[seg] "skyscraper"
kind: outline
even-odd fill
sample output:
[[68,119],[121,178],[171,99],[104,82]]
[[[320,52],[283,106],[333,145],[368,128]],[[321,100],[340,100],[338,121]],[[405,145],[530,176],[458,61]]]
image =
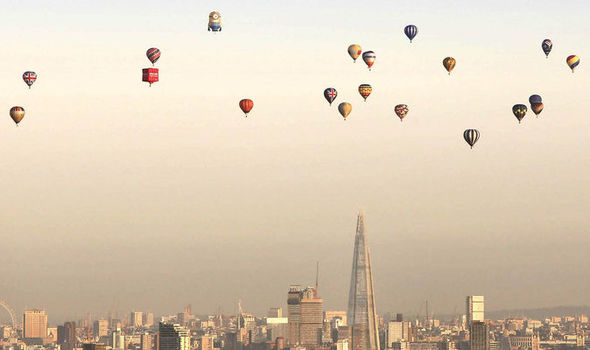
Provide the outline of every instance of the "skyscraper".
[[159,327],[159,350],[190,350],[190,336],[188,330],[181,326],[177,324],[169,324],[160,322]]
[[363,212],[358,214],[354,249],[348,308],[348,324],[352,327],[350,336],[352,350],[380,350],[378,327],[377,324],[377,317],[372,275],[370,255],[365,229],[364,216]]
[[489,326],[486,322],[482,321],[474,321],[471,323],[470,336],[470,350],[490,350],[490,343]]
[[44,310],[32,309],[30,310],[26,310],[23,316],[23,325],[24,327],[23,332],[24,338],[45,338],[47,335],[47,316]]
[[143,325],[143,312],[132,311],[130,314],[130,326],[135,328],[144,326]]
[[291,286],[288,293],[288,345],[300,345],[310,349],[318,348],[322,344],[323,314],[323,300],[317,296],[317,288],[309,287],[303,290],[298,286]]
[[470,329],[471,324],[475,321],[484,321],[484,296],[466,296],[466,328]]
[[58,326],[58,331],[57,329],[58,337],[57,342],[60,346],[61,350],[73,350],[76,346],[77,341],[76,340],[76,325],[73,321],[71,322],[65,322],[63,326]]

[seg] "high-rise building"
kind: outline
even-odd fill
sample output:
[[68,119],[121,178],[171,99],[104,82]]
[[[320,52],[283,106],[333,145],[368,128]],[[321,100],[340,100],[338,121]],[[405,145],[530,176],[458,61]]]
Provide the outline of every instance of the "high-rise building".
[[201,338],[200,343],[200,349],[198,350],[213,350],[214,345],[212,336],[203,335]]
[[484,296],[466,296],[466,328],[469,329],[472,322],[477,321],[483,322],[485,318],[484,317]]
[[161,322],[159,325],[159,343],[158,350],[190,350],[190,335],[187,329],[177,324],[170,324]]
[[140,340],[140,344],[141,350],[151,350],[153,349],[154,341],[154,336],[153,334],[145,333],[141,335]]
[[93,330],[94,336],[99,337],[108,336],[109,326],[108,320],[102,320],[95,320]]
[[300,286],[296,285],[293,285],[289,287],[287,303],[288,331],[287,345],[290,346],[298,345],[300,340],[300,331],[301,311],[301,307],[300,303],[301,299],[301,294],[302,292]]
[[323,300],[317,296],[316,288],[308,287],[303,290],[298,286],[291,286],[288,293],[288,346],[299,345],[310,349],[314,349],[320,346],[322,342],[322,333],[324,316],[323,313]]
[[357,224],[354,249],[348,308],[348,325],[352,327],[350,337],[352,350],[380,350],[377,315],[373,284],[370,255],[365,229],[364,214],[359,213],[357,220]]
[[143,312],[140,312],[134,311],[130,313],[130,326],[135,328],[144,326],[143,325]]
[[143,326],[147,328],[152,327],[154,324],[154,314],[150,312],[148,312],[143,314]]
[[300,301],[301,309],[300,336],[300,344],[308,349],[314,349],[318,347],[322,344],[323,316],[323,300],[317,296],[316,289],[309,287],[303,290],[301,302]]
[[23,338],[45,338],[47,335],[47,316],[44,310],[34,309],[29,309],[31,310],[26,310],[23,316]]
[[472,321],[470,329],[470,350],[490,350],[490,335],[489,326],[487,322],[481,321]]
[[76,346],[77,343],[76,338],[76,323],[72,321],[73,322],[65,322],[63,326],[58,326],[57,333],[58,333],[57,338],[57,342],[60,346],[61,350],[73,350]]

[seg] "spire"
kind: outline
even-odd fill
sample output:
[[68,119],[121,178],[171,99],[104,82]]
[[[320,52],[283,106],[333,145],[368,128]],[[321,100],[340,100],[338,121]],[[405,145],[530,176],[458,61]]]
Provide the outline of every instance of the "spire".
[[316,280],[314,294],[314,298],[319,298],[319,261],[317,261],[316,264]]

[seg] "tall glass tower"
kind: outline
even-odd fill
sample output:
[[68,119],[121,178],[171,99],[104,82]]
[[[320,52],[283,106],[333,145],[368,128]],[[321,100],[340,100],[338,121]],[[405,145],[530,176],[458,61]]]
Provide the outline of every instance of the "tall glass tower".
[[375,299],[374,291],[369,248],[365,231],[364,214],[358,214],[354,249],[347,318],[352,330],[350,334],[352,350],[380,350]]

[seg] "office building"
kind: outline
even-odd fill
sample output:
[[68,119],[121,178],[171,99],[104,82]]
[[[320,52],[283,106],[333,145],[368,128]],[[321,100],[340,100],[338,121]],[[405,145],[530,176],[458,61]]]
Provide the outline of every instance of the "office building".
[[303,290],[298,286],[291,286],[288,293],[288,346],[299,345],[308,349],[314,349],[318,347],[322,344],[322,333],[324,316],[323,311],[323,300],[317,296],[317,288],[309,287]]
[[190,335],[187,329],[177,324],[159,323],[159,339],[158,343],[159,345],[158,350],[190,350]]
[[130,326],[135,328],[142,327],[143,325],[143,312],[138,312],[134,311],[130,313],[130,320],[129,322]]
[[466,328],[469,329],[472,322],[478,321],[482,323],[485,319],[484,316],[484,296],[466,296]]
[[365,227],[365,221],[364,214],[359,213],[357,221],[350,287],[347,321],[351,328],[351,350],[380,350],[378,326],[371,265],[370,254]]
[[487,322],[479,321],[472,321],[470,329],[470,350],[490,350],[490,334],[489,325]]
[[47,335],[47,316],[44,310],[34,309],[29,309],[31,310],[26,310],[23,316],[23,338],[39,338],[44,339]]
[[57,344],[60,345],[61,350],[72,350],[76,347],[77,343],[76,336],[76,325],[74,321],[70,322],[65,322],[63,326],[57,326]]
[[140,340],[140,346],[141,350],[152,350],[154,346],[154,340],[155,336],[153,334],[145,333],[141,335]]
[[107,336],[108,334],[109,328],[109,324],[108,320],[96,320],[94,323],[93,329],[93,333],[95,337],[100,337]]
[[209,336],[203,335],[200,340],[200,346],[199,350],[213,350],[214,345],[212,336]]

